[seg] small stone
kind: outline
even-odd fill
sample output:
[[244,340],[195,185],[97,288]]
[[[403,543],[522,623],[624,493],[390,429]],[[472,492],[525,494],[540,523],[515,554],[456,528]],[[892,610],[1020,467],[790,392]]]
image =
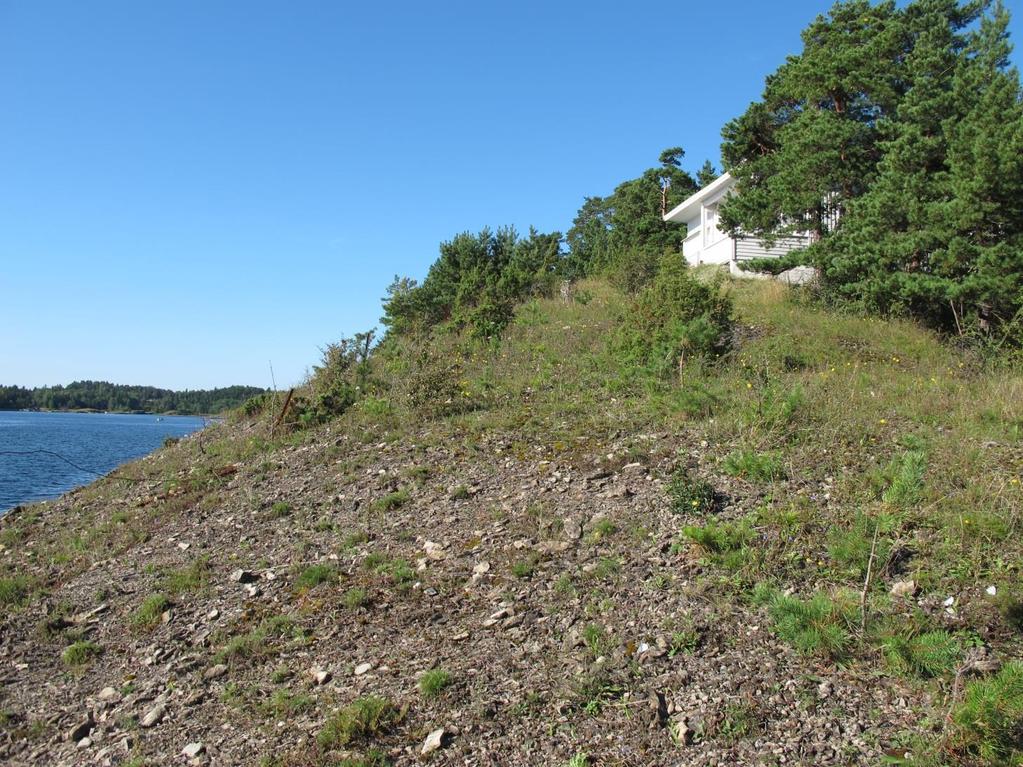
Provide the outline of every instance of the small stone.
[[190,549],[190,544],[185,542],[180,542],[176,546],[182,551],[186,551],[189,547]]
[[100,691],[98,695],[99,700],[106,701],[110,701],[119,697],[118,691],[113,686],[107,686]]
[[580,520],[573,518],[564,519],[563,528],[564,537],[571,541],[580,539],[582,535],[582,526]]
[[217,664],[207,669],[203,675],[206,680],[210,680],[218,678],[227,673],[229,667],[225,664]]
[[144,715],[140,723],[142,727],[146,728],[151,727],[159,723],[164,717],[166,713],[166,706],[162,703],[158,703]]
[[910,598],[914,596],[917,592],[917,585],[914,580],[910,579],[911,580],[896,581],[891,587],[890,592],[893,596]]
[[985,591],[987,595],[992,596],[997,596],[997,589],[995,585],[992,585],[987,587]]
[[186,745],[182,750],[182,754],[189,759],[195,758],[204,751],[204,745],[200,742],[194,742]]
[[689,726],[685,717],[680,717],[671,723],[671,733],[677,744],[683,746],[689,746],[694,742],[695,732]]
[[474,566],[472,572],[477,575],[481,575],[486,573],[490,571],[491,567],[490,563],[487,561],[481,561]]
[[316,685],[321,686],[325,684],[331,680],[332,676],[330,671],[316,669],[313,673],[313,680]]
[[81,740],[77,742],[77,748],[82,749],[88,748],[92,746],[92,741],[90,737],[86,737],[81,739]]
[[230,577],[231,581],[243,584],[250,583],[256,580],[256,576],[250,571],[242,569],[237,569],[231,573]]
[[209,620],[213,620],[217,619],[220,615],[219,609],[215,608],[208,612],[207,617]]
[[448,556],[443,545],[430,541],[426,541],[424,545],[424,550],[428,559],[438,561],[443,560]]
[[942,605],[947,608],[953,606],[955,602],[955,598],[951,596],[943,601]]
[[68,733],[68,740],[77,743],[88,735],[96,725],[90,712],[90,715],[83,721],[75,725]]
[[421,749],[421,755],[427,755],[442,748],[445,732],[445,728],[439,728],[429,733],[425,740]]
[[261,595],[261,590],[257,585],[253,584],[249,584],[245,586],[246,595],[250,597],[255,597]]
[[365,662],[358,665],[354,668],[354,673],[357,677],[365,674],[372,670],[373,664],[369,662]]

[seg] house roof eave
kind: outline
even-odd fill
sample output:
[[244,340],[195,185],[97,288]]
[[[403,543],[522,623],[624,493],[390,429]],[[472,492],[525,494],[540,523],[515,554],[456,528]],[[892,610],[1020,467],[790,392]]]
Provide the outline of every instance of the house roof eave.
[[716,194],[725,190],[734,183],[734,179],[729,173],[725,172],[711,183],[696,192],[663,216],[663,221],[678,223],[684,223],[690,218],[692,213],[705,201]]

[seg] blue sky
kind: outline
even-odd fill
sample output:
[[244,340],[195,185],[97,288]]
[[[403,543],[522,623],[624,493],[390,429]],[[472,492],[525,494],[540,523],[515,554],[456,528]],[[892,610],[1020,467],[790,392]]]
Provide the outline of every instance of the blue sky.
[[[397,273],[422,278],[442,241],[461,231],[511,224],[521,229],[566,230],[585,195],[603,194],[654,164],[662,148],[682,144],[690,170],[719,157],[719,128],[760,94],[764,77],[800,47],[799,31],[831,2],[509,2],[369,3],[200,0],[65,2],[0,2],[0,383],[43,385],[88,378],[180,388],[201,388],[238,383],[269,386],[272,361],[278,387],[298,382],[326,342],[376,325],[385,288]],[[1019,17],[1021,0],[1006,5]]]

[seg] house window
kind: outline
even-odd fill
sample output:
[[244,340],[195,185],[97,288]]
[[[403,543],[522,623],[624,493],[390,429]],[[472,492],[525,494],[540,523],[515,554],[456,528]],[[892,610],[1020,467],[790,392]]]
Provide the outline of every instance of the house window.
[[705,245],[711,245],[716,243],[725,238],[725,234],[718,229],[719,214],[718,205],[714,204],[706,207],[706,225],[704,231],[704,241]]

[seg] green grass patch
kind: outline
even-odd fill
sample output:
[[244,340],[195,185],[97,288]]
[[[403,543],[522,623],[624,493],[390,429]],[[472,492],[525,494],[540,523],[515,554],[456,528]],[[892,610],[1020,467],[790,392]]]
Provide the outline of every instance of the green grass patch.
[[317,736],[317,741],[322,748],[335,748],[370,739],[383,733],[400,720],[401,716],[399,709],[387,699],[376,695],[370,695],[357,699],[347,706],[335,712],[327,721],[324,727]]
[[101,655],[103,650],[99,645],[91,641],[84,640],[76,642],[65,649],[62,654],[61,658],[64,664],[70,667],[82,667]]
[[298,591],[308,591],[324,583],[336,582],[339,576],[336,567],[328,564],[321,563],[308,566],[301,572],[295,580],[294,587]]
[[356,609],[370,605],[370,598],[369,594],[364,588],[354,587],[345,591],[341,599],[343,605],[349,609]]
[[424,697],[428,698],[432,698],[437,696],[452,683],[452,677],[448,671],[441,669],[433,669],[424,673],[418,683],[419,690]]
[[715,501],[715,493],[713,487],[708,482],[697,477],[685,466],[680,466],[673,473],[666,487],[673,511],[680,514],[691,513],[709,513],[714,509]]
[[750,450],[741,450],[728,454],[723,463],[723,469],[730,475],[743,478],[753,482],[766,482],[784,479],[786,474],[779,457],[772,453],[760,453]]
[[26,576],[16,575],[16,576],[0,578],[0,608],[20,607],[26,603],[34,584],[32,579]]
[[273,654],[275,650],[275,643],[281,640],[303,641],[310,635],[291,616],[279,615],[264,620],[257,626],[248,632],[234,637],[215,655],[215,661],[219,663],[260,658]]
[[169,570],[165,572],[160,582],[160,591],[171,596],[197,591],[203,588],[208,584],[211,572],[209,557],[204,555],[193,561],[185,568]]
[[781,593],[771,587],[761,584],[754,592],[754,601],[767,606],[773,629],[780,638],[801,652],[827,658],[834,661],[844,661],[849,657],[853,644],[852,629],[855,625],[858,616],[856,595],[846,591],[837,591],[833,594],[818,592],[806,599]]
[[134,628],[151,630],[161,622],[163,613],[170,608],[171,603],[167,596],[157,592],[147,597],[131,617],[131,624]]
[[407,490],[402,489],[388,494],[374,502],[374,507],[379,511],[393,511],[405,505],[411,498],[410,494]]

